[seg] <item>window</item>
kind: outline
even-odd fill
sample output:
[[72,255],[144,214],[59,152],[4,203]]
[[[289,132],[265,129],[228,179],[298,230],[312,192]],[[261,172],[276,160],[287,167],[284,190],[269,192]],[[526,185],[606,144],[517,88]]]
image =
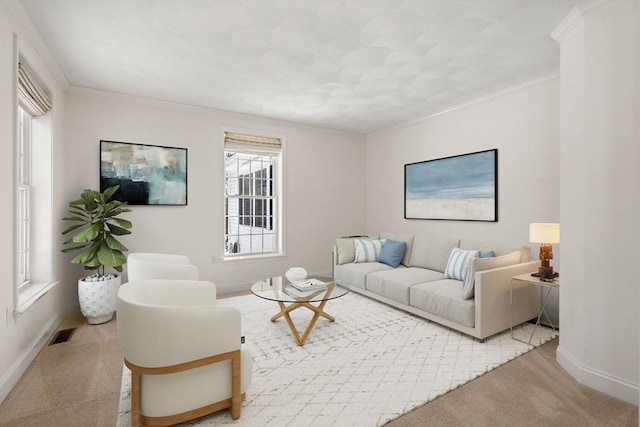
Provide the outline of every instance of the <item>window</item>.
[[253,136],[226,132],[224,154],[225,162],[225,222],[224,226],[225,242],[224,250],[225,258],[273,254],[281,253],[281,239],[279,223],[281,176],[281,140],[274,138]]
[[25,312],[43,294],[54,286],[53,261],[52,176],[52,116],[49,112],[52,106],[50,94],[20,54],[17,70],[18,76],[16,116],[15,167],[15,240],[14,244],[15,256],[15,271],[14,318]]

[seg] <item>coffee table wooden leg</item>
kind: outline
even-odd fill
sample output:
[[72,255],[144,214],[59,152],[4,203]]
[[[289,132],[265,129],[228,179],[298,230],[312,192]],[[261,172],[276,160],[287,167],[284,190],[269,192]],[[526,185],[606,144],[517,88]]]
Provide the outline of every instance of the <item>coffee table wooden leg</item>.
[[[281,317],[284,317],[293,335],[296,342],[299,346],[303,346],[320,316],[324,317],[333,322],[336,321],[334,317],[324,312],[324,307],[329,300],[324,300],[316,307],[309,303],[295,303],[287,306],[282,302],[278,301],[281,311],[272,317],[270,321],[274,321]],[[301,337],[289,314],[289,312],[301,307],[304,307],[314,312],[314,315],[304,332]]]

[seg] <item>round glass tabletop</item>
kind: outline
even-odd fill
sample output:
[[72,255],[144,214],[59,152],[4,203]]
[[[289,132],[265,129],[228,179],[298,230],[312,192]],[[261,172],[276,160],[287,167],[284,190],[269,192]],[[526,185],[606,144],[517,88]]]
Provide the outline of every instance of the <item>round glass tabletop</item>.
[[258,297],[269,300],[274,301],[290,303],[303,302],[320,302],[338,298],[347,294],[349,289],[337,285],[332,281],[325,278],[317,277],[310,277],[307,279],[315,279],[320,281],[326,283],[326,287],[304,291],[300,291],[293,287],[286,277],[280,276],[266,279],[255,283],[251,288],[251,292]]

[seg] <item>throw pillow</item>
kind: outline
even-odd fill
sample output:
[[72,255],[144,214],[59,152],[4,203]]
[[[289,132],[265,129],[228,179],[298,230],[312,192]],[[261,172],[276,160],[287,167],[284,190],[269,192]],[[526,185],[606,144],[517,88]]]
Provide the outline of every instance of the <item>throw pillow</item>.
[[488,258],[495,257],[495,254],[493,250],[488,250],[490,251],[481,251],[478,257],[481,258]]
[[445,278],[449,278],[458,280],[465,281],[469,272],[469,264],[471,259],[478,256],[479,252],[478,250],[465,250],[454,247],[450,254],[445,271]]
[[354,263],[371,262],[377,261],[382,249],[383,244],[384,240],[369,240],[355,239],[355,256]]
[[403,259],[407,246],[407,242],[401,242],[390,240],[386,240],[383,245],[380,255],[377,261],[383,263],[395,268],[399,266]]
[[521,254],[519,250],[511,253],[496,257],[471,259],[469,267],[469,273],[467,279],[464,283],[462,296],[465,300],[473,297],[475,293],[475,272],[481,271],[518,264],[520,262]]

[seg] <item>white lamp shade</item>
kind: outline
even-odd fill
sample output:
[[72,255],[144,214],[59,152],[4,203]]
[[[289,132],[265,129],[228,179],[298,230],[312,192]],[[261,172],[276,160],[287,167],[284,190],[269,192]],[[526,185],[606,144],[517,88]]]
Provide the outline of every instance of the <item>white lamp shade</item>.
[[551,244],[560,242],[560,227],[558,223],[531,223],[529,227],[529,240],[534,243]]

